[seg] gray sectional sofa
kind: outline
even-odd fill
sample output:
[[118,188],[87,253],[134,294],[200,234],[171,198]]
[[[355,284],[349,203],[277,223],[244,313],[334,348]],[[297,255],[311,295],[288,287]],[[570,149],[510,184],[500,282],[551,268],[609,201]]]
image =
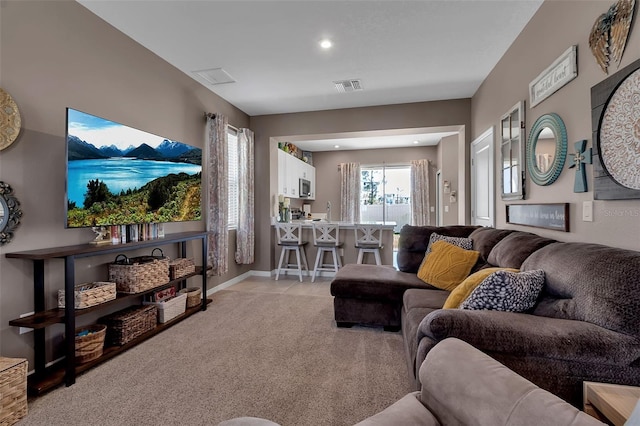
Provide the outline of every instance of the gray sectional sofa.
[[[396,326],[398,313],[404,339],[407,363],[414,388],[419,389],[420,381],[419,369],[430,350],[440,341],[453,337],[467,342],[499,361],[542,388],[577,406],[582,404],[582,382],[587,380],[640,386],[640,252],[601,245],[581,243],[563,243],[526,232],[488,228],[452,227],[441,228],[405,226],[401,231],[398,257],[399,271],[371,265],[347,265],[338,272],[331,285],[336,322],[344,327],[355,324],[379,325],[389,328]],[[545,271],[545,286],[535,306],[525,314],[484,310],[441,309],[450,292],[437,289],[417,279],[416,275],[430,236],[434,231],[444,235],[467,236],[473,240],[473,248],[480,252],[480,258],[472,272],[490,266],[516,268],[522,271],[541,269]]]

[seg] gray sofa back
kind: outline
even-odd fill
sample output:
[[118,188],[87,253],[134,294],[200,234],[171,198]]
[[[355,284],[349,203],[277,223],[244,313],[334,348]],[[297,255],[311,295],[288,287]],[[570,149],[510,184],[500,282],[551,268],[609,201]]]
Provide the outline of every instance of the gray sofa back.
[[487,260],[490,265],[506,268],[512,268],[519,269],[524,261],[533,253],[543,247],[557,241],[542,237],[532,233],[516,231],[509,234],[499,242],[495,246],[490,252]]
[[469,236],[473,241],[473,249],[479,252],[482,263],[486,264],[488,261],[489,254],[496,244],[510,234],[516,231],[513,230],[499,229],[488,227],[482,227],[473,231]]
[[397,260],[398,268],[401,272],[417,273],[425,254],[430,237],[433,232],[443,235],[455,237],[467,237],[475,230],[479,228],[478,226],[470,226],[458,225],[438,227],[432,226],[420,226],[404,225],[401,230],[399,236]]
[[555,243],[542,248],[530,255],[522,265],[521,270],[543,269],[546,274],[546,282],[539,302],[532,314],[550,317],[585,321],[615,331],[635,336],[640,336],[640,252],[595,244],[583,243]]

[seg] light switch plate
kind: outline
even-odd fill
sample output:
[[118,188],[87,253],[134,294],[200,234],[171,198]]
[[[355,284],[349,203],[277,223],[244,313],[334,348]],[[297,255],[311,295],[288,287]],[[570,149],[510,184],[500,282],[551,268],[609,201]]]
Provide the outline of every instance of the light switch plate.
[[449,212],[449,206],[447,205],[444,206],[444,211],[447,212]]
[[582,220],[586,222],[593,222],[593,201],[584,201],[583,203]]

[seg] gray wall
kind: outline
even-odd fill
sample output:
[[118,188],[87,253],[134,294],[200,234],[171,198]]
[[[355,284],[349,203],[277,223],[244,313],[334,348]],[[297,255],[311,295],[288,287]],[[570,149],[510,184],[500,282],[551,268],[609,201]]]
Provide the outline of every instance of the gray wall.
[[[7,259],[4,253],[89,242],[95,236],[90,229],[64,229],[65,159],[65,107],[71,107],[202,148],[204,141],[204,111],[226,113],[232,125],[246,127],[249,122],[248,116],[98,18],[75,1],[2,1],[0,8],[1,86],[12,95],[21,110],[23,127],[18,141],[0,153],[0,180],[11,184],[22,206],[23,218],[13,242],[0,248],[0,355],[5,356],[27,357],[32,362],[32,334],[19,335],[17,328],[8,325],[9,320],[33,309],[33,275],[31,262],[19,259]],[[48,307],[56,307],[55,296],[63,278],[62,261],[53,261],[46,264]],[[104,279],[105,270],[104,264],[112,260],[97,257],[78,263],[77,280]],[[236,267],[232,251],[229,275],[209,279],[209,288],[249,270],[250,266]],[[204,221],[169,225],[166,232],[174,232],[205,229]],[[50,340],[54,342],[63,328],[54,326],[48,330]]]
[[[250,126],[255,133],[256,176],[260,177],[256,180],[256,262],[253,269],[270,272],[274,267],[274,236],[270,224],[270,215],[277,189],[277,141],[288,140],[289,136],[340,134],[348,135],[357,132],[396,129],[406,129],[432,127],[445,127],[461,131],[457,146],[468,155],[468,131],[470,112],[470,99],[406,104],[324,111],[259,116],[251,117]],[[331,197],[332,205],[339,206],[339,186],[335,186],[333,194],[319,195],[323,197]],[[465,194],[462,190],[458,214],[462,217],[461,224],[465,219]],[[457,170],[462,179],[467,179],[468,174],[464,165]],[[331,176],[317,175],[318,189],[323,179],[327,179],[331,182]],[[337,162],[333,171],[331,175],[337,171]],[[320,197],[316,203],[323,201]],[[265,161],[259,159],[270,159]]]
[[[384,165],[388,166],[399,165],[409,165],[410,160],[419,159],[429,159],[432,165],[430,174],[431,182],[435,182],[435,173],[437,165],[436,146],[414,148],[357,150],[345,151],[327,151],[314,153],[313,158],[317,176],[319,176],[316,201],[312,202],[312,211],[325,212],[327,200],[332,202],[333,218],[337,220],[340,216],[340,173],[337,165],[344,162],[358,162],[361,166],[374,165]],[[431,192],[430,196],[433,204],[435,201],[435,192]],[[432,214],[432,222],[435,221],[435,214]]]
[[[537,118],[546,113],[555,112],[561,116],[566,126],[568,135],[568,155],[574,152],[573,142],[586,138],[592,147],[590,88],[608,77],[598,66],[588,46],[588,37],[596,18],[605,13],[613,2],[597,1],[546,1],[542,6],[472,98],[472,139],[480,135],[491,126],[499,127],[499,118],[518,101],[525,100],[526,136]],[[566,241],[589,241],[638,250],[640,246],[640,200],[594,201],[594,222],[582,222],[582,202],[593,200],[593,166],[587,165],[588,193],[573,193],[575,169],[568,169],[570,156],[564,170],[557,181],[549,186],[538,186],[528,179],[526,183],[527,197],[525,203],[570,203],[570,233],[505,224],[505,204],[499,197],[500,174],[496,169],[497,218],[496,226],[531,231],[548,237]],[[573,45],[578,45],[578,77],[532,109],[529,105],[528,85],[534,79],[568,48]],[[620,68],[640,58],[640,29],[637,16],[633,25]],[[499,143],[496,143],[496,159],[500,158]],[[612,64],[609,75],[614,74],[618,68]]]

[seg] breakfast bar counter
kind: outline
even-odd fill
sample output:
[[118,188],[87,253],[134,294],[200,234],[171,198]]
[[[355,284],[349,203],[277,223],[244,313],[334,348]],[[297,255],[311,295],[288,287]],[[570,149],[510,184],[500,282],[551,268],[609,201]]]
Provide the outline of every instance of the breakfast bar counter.
[[[340,241],[342,245],[340,252],[343,264],[356,263],[358,254],[358,250],[355,246],[355,231],[356,225],[354,222],[334,221],[328,222],[324,219],[320,220],[292,220],[291,223],[300,223],[302,226],[302,240],[309,242],[305,247],[307,257],[307,261],[312,271],[314,262],[316,255],[316,249],[313,244],[313,223],[325,223],[338,224],[340,231]],[[383,247],[380,252],[383,265],[393,265],[393,238],[396,222],[363,222],[357,223],[363,225],[381,225],[383,230],[382,233]],[[280,248],[275,244],[275,260],[274,269],[277,268],[277,260],[280,255]],[[362,263],[376,263],[372,255],[367,255]],[[275,223],[274,225],[274,240],[277,244],[277,238],[275,235]]]

